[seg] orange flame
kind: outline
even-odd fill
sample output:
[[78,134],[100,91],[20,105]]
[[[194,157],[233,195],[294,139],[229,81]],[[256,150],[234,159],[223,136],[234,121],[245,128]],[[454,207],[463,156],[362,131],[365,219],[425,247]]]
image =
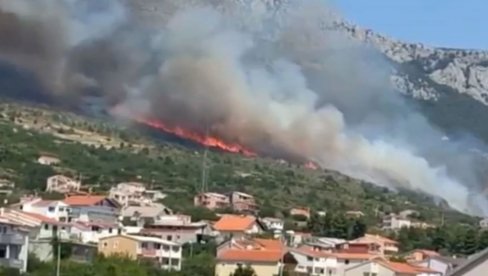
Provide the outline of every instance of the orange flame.
[[236,153],[241,153],[247,156],[256,156],[256,154],[250,150],[238,144],[232,143],[228,143],[218,138],[210,136],[205,136],[195,132],[176,126],[171,126],[159,121],[151,119],[132,118],[137,122],[165,132],[173,134],[179,137],[191,140],[198,143],[206,146],[220,149],[226,151]]

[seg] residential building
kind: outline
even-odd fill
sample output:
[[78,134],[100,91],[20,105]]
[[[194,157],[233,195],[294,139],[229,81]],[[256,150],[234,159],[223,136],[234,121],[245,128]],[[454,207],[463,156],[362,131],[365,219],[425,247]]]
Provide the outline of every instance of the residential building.
[[464,258],[455,258],[437,255],[424,256],[424,259],[418,261],[414,261],[411,259],[408,261],[415,265],[429,268],[433,270],[437,271],[441,273],[441,275],[446,275],[451,272],[466,261]]
[[372,276],[438,276],[442,275],[438,272],[428,268],[412,265],[407,263],[391,262],[381,258],[376,258],[347,268],[343,275],[348,276],[361,276],[365,275]]
[[390,214],[383,217],[382,225],[382,229],[385,230],[399,230],[404,227],[408,228],[411,227],[412,222],[408,219],[406,219],[394,214]]
[[327,237],[315,237],[317,238],[313,238],[313,240],[307,243],[307,244],[312,246],[321,248],[322,250],[329,249],[333,249],[337,247],[338,245],[347,243],[347,240],[343,239]]
[[409,219],[413,216],[418,216],[419,214],[419,212],[415,210],[408,209],[400,212],[398,214],[399,217],[405,219]]
[[153,202],[156,202],[165,198],[166,198],[167,195],[158,190],[147,190],[143,193],[144,197]]
[[255,234],[262,233],[264,229],[263,225],[254,216],[248,215],[223,215],[213,226],[214,229],[219,232],[221,236],[226,237],[235,237],[242,236],[248,234]]
[[96,244],[102,239],[108,237],[119,235],[124,233],[123,227],[116,223],[93,222],[89,222],[77,221],[72,224],[70,234],[70,238],[83,243],[91,243]]
[[364,236],[351,241],[351,243],[374,243],[379,245],[379,253],[382,255],[388,255],[397,253],[399,251],[398,246],[398,242],[378,235],[365,234]]
[[310,219],[311,215],[311,211],[310,208],[306,207],[298,207],[296,208],[292,208],[289,213],[290,213],[290,216],[303,216],[307,218],[308,219]]
[[215,276],[226,276],[230,275],[240,266],[250,266],[255,272],[257,276],[279,275],[280,270],[287,271],[293,271],[296,265],[296,261],[293,256],[288,251],[286,247],[279,240],[257,239],[240,238],[238,239],[232,239],[218,248],[216,260]]
[[261,220],[268,230],[276,231],[281,232],[284,230],[284,220],[279,218],[266,217],[262,219]]
[[239,212],[255,213],[257,211],[258,207],[253,196],[245,193],[234,191],[236,192],[232,192],[230,196],[230,200],[233,210]]
[[69,193],[77,192],[79,191],[81,186],[81,182],[63,175],[55,175],[48,178],[47,177],[46,188],[46,192],[55,192],[64,194]]
[[6,267],[16,269],[23,273],[27,270],[29,239],[28,232],[21,225],[14,222],[0,213],[0,267]]
[[70,210],[68,205],[62,201],[58,200],[44,200],[40,198],[34,198],[29,200],[24,201],[19,204],[12,205],[12,208],[22,211],[33,213],[45,216],[61,222],[69,222],[69,216]]
[[108,198],[115,200],[122,206],[137,205],[142,205],[151,204],[152,202],[145,197],[144,194],[146,191],[145,185],[143,183],[135,182],[127,182],[123,183],[120,183],[116,186],[111,188],[109,194]]
[[128,224],[135,225],[141,227],[147,224],[150,224],[163,219],[167,216],[173,214],[172,210],[168,208],[161,204],[155,204],[148,206],[126,206],[122,208],[121,213],[122,220],[125,224],[130,223]]
[[212,210],[218,209],[222,209],[230,206],[230,200],[228,196],[222,194],[216,193],[212,193],[208,192],[210,193],[201,193],[195,196],[194,199],[194,205],[198,207],[203,207]]
[[197,243],[201,241],[204,236],[211,235],[212,231],[207,223],[203,222],[196,222],[192,223],[190,217],[179,215],[174,215],[172,216],[166,216],[159,220],[151,224],[146,224],[140,233],[155,236],[163,239],[169,241],[177,242],[181,244],[188,243]]
[[98,252],[103,255],[107,256],[114,255],[125,255],[132,259],[144,259],[152,261],[157,264],[163,269],[179,271],[181,269],[182,253],[181,245],[160,238],[135,235],[118,235],[116,236],[102,238],[98,245]]
[[49,154],[42,154],[38,157],[37,161],[39,164],[51,166],[52,165],[56,165],[60,163],[60,159],[57,157],[53,155]]
[[70,212],[68,221],[76,222],[79,221],[93,223],[91,222],[100,223],[117,223],[119,220],[120,207],[117,202],[104,196],[92,195],[76,195],[65,198],[63,202],[67,204],[70,208]]
[[320,275],[335,276],[344,275],[345,270],[358,264],[368,261],[373,258],[377,257],[376,255],[365,253],[353,253],[337,252],[325,251],[309,246],[302,246],[290,250],[297,262],[295,272],[310,275]]
[[289,230],[287,232],[286,230],[285,236],[289,245],[294,247],[304,243],[309,242],[313,239],[312,234],[307,232],[301,232]]

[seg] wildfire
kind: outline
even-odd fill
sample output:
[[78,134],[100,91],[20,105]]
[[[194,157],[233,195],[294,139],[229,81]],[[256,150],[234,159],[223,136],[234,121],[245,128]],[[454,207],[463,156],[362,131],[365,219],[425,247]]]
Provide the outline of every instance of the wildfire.
[[132,118],[137,122],[165,132],[173,134],[179,137],[191,140],[195,142],[206,146],[220,149],[226,151],[236,153],[241,153],[247,156],[256,156],[256,154],[250,150],[238,144],[228,143],[218,138],[210,136],[205,136],[195,132],[176,126],[171,126],[157,120],[138,118]]

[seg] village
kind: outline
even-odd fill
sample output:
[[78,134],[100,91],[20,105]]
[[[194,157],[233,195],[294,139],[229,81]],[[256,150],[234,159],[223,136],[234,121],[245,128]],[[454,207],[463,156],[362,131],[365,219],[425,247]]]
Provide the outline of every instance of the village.
[[[22,197],[20,201],[0,209],[0,265],[26,271],[29,256],[34,256],[42,261],[54,261],[59,258],[60,250],[55,251],[53,241],[70,244],[70,260],[89,263],[99,254],[105,256],[126,256],[134,260],[141,259],[148,260],[161,269],[178,272],[184,264],[183,247],[211,243],[216,243],[215,260],[215,276],[233,275],[234,271],[243,267],[250,269],[257,276],[280,275],[374,276],[427,276],[462,275],[465,268],[485,265],[488,261],[488,249],[470,258],[442,255],[435,251],[418,248],[400,255],[397,241],[378,234],[363,233],[360,237],[349,240],[324,236],[315,236],[310,233],[287,229],[283,219],[278,217],[261,217],[257,216],[259,208],[253,195],[231,190],[227,194],[204,192],[194,195],[194,207],[217,211],[217,220],[194,221],[191,216],[175,212],[159,202],[168,196],[161,191],[148,189],[146,184],[138,182],[118,183],[105,194],[94,194],[83,186],[80,181],[63,175],[53,175],[46,180],[46,192],[62,194],[65,199],[55,200],[44,199],[34,194]],[[405,210],[397,214],[387,214],[383,216],[381,228],[388,231],[397,231],[403,228],[430,228],[434,225],[409,219],[413,210]],[[297,223],[308,224],[314,211],[306,207],[293,206],[289,211],[290,215],[305,218]],[[345,215],[354,218],[365,216],[360,210],[348,210]],[[38,162],[49,164],[56,161],[44,158]],[[317,211],[315,216],[326,216],[326,211]],[[486,220],[482,220],[479,227],[487,227]],[[219,213],[218,210],[228,210],[230,213]]]

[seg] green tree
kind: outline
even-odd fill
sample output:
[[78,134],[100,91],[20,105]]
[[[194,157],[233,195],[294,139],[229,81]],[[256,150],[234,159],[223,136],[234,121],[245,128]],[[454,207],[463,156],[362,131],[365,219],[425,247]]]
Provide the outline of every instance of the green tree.
[[239,265],[238,266],[235,271],[230,275],[233,276],[256,276],[256,274],[253,268],[249,266],[245,266]]

